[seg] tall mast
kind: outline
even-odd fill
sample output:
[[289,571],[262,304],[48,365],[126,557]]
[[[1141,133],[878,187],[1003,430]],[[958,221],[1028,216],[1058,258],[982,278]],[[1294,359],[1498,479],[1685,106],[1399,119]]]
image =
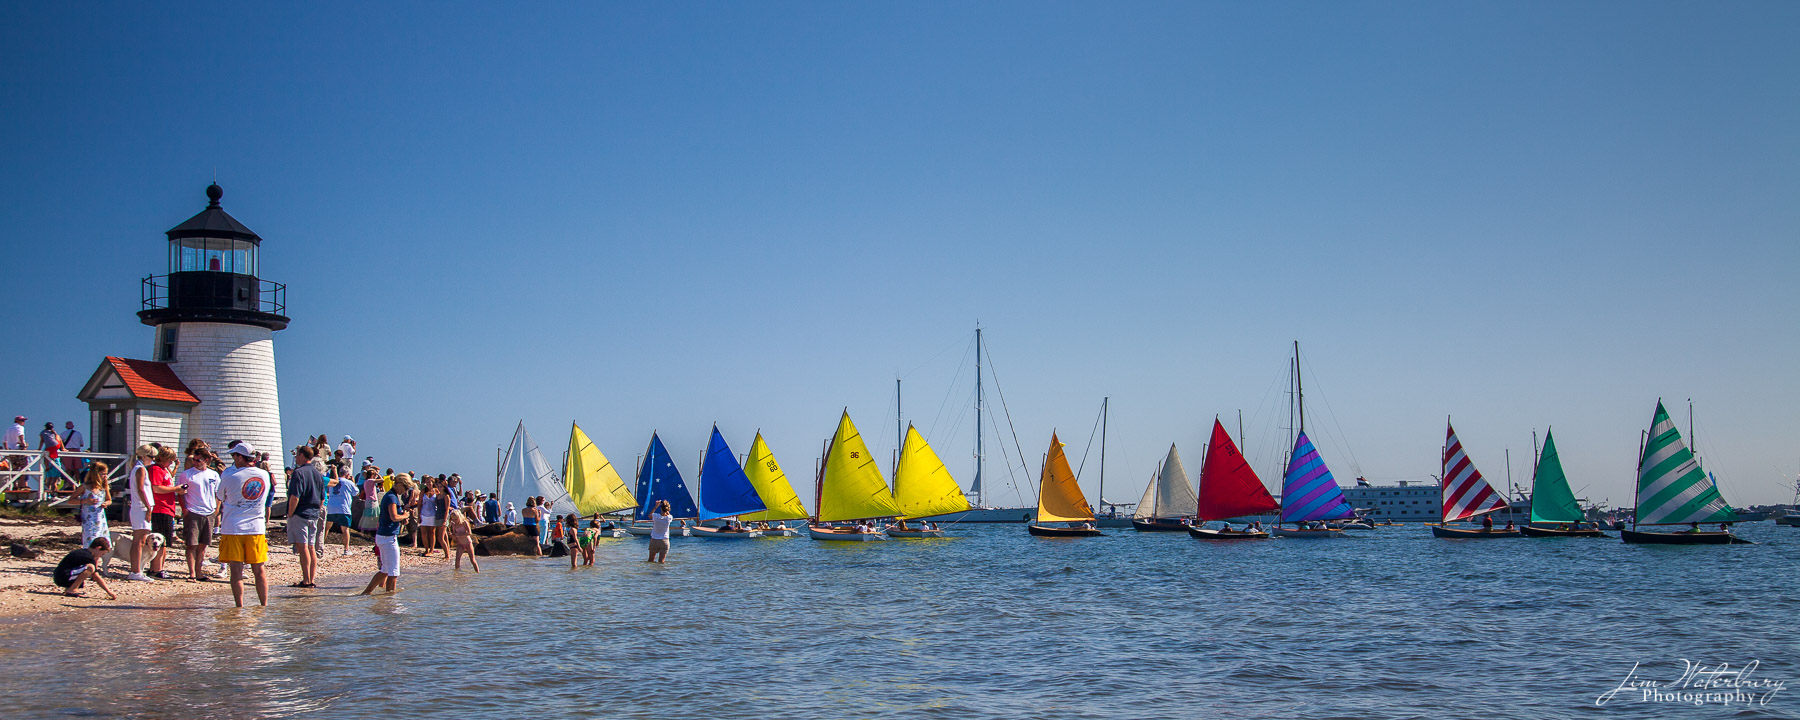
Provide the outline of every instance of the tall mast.
[[1298,407],[1299,425],[1299,432],[1304,433],[1304,407],[1303,384],[1300,365],[1297,339],[1294,343],[1294,374],[1296,398],[1296,403]]
[[976,393],[975,406],[977,417],[975,424],[975,450],[976,468],[972,488],[978,507],[983,506],[983,470],[984,460],[983,425],[984,401],[982,383],[982,360],[983,356],[982,341],[982,330],[978,324],[975,331]]
[[896,415],[897,443],[894,452],[893,466],[890,477],[897,473],[897,464],[905,438],[905,429],[901,424],[901,379],[896,377]]
[[1241,453],[1245,443],[1243,422],[1241,409],[1237,411],[1238,419],[1239,435],[1238,440],[1240,451]]
[[1102,433],[1102,444],[1100,458],[1100,467],[1099,490],[1098,494],[1102,508],[1107,504],[1104,495],[1105,459],[1109,397],[1104,397],[1103,402]]
[[1698,454],[1697,447],[1697,439],[1694,428],[1694,422],[1693,403],[1690,397],[1688,403],[1689,426],[1688,443],[1691,453],[1697,458]]

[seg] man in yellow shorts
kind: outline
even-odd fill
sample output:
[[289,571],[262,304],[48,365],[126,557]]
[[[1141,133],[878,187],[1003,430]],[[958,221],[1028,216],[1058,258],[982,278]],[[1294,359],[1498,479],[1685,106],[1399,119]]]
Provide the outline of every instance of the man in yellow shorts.
[[234,465],[223,472],[218,488],[220,503],[220,536],[219,559],[230,567],[230,587],[237,607],[243,607],[243,588],[244,566],[249,565],[254,578],[259,603],[266,608],[268,595],[264,564],[267,560],[266,525],[264,509],[266,495],[271,492],[271,479],[268,473],[254,466],[255,450],[249,443],[239,441],[228,449]]

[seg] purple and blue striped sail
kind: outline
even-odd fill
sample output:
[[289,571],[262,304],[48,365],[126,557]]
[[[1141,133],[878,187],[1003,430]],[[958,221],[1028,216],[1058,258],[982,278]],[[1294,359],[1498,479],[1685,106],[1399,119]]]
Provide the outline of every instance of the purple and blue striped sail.
[[1298,435],[1283,482],[1281,522],[1297,522],[1351,518],[1354,513],[1310,439],[1303,432]]

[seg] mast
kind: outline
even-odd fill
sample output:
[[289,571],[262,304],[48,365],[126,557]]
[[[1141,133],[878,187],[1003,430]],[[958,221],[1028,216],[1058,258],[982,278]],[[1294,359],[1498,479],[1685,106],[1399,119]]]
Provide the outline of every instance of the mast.
[[830,440],[823,441],[821,455],[816,462],[815,495],[815,502],[813,513],[815,518],[821,514],[820,504],[822,503],[822,484],[825,467],[825,460],[829,454]]
[[1691,452],[1695,457],[1698,465],[1698,458],[1697,439],[1694,429],[1694,422],[1693,403],[1690,397],[1688,403],[1689,426],[1690,426],[1687,440]]
[[1239,431],[1238,436],[1238,441],[1240,449],[1244,447],[1245,441],[1242,413],[1241,409],[1237,410]]
[[1639,501],[1639,487],[1640,483],[1645,446],[1647,442],[1647,437],[1648,431],[1640,431],[1640,439],[1639,456],[1637,466],[1637,473],[1639,477],[1633,478],[1634,496],[1633,518],[1633,527],[1636,528],[1637,508]]
[[901,423],[901,379],[896,377],[896,419],[897,441],[893,457],[893,464],[890,474],[892,476],[897,474],[897,463],[904,443],[905,429]]
[[1101,434],[1102,444],[1100,456],[1100,466],[1099,489],[1098,495],[1100,504],[1104,510],[1107,504],[1104,495],[1105,460],[1109,396],[1103,398],[1103,410]]
[[1298,408],[1299,432],[1304,433],[1304,406],[1303,383],[1300,366],[1298,344],[1297,339],[1294,343],[1294,372],[1296,403]]
[[504,451],[498,446],[496,446],[496,475],[495,498],[500,497],[502,480],[504,469]]
[[972,489],[976,497],[976,507],[983,507],[983,476],[984,454],[982,419],[984,410],[984,401],[982,383],[982,330],[978,323],[975,333],[975,358],[976,368],[975,389],[976,393],[975,406],[977,417],[975,423],[975,452],[976,466]]

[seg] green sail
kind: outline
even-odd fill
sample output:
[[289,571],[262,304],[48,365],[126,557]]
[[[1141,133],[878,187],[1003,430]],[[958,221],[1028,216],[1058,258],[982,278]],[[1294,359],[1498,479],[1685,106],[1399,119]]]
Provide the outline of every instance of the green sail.
[[1714,482],[1704,473],[1695,457],[1686,445],[1674,423],[1659,400],[1651,430],[1639,464],[1637,494],[1636,523],[1642,525],[1735,522],[1738,516],[1721,496]]
[[1583,521],[1584,514],[1572,492],[1559,459],[1551,433],[1547,430],[1536,473],[1533,479],[1530,523],[1570,523]]

